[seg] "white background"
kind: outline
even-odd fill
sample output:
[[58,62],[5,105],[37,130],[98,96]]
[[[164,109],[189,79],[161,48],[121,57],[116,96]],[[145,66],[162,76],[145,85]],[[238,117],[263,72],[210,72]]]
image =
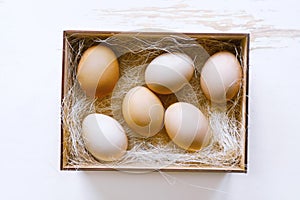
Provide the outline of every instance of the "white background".
[[[297,1],[247,0],[241,4],[228,0],[222,1],[212,0],[208,1],[166,0],[139,1],[123,0],[48,1],[28,0],[0,0],[0,139],[0,198],[6,200],[25,199],[36,200],[70,199],[74,200],[129,199],[201,199],[211,200],[299,199],[299,152],[300,133],[299,129],[300,44],[300,7]],[[59,167],[60,127],[60,100],[61,78],[62,43],[63,30],[72,29],[83,30],[120,31],[133,30],[143,28],[161,28],[179,32],[251,32],[250,71],[249,154],[249,174],[187,173],[164,173],[130,174],[122,172],[60,172]]]

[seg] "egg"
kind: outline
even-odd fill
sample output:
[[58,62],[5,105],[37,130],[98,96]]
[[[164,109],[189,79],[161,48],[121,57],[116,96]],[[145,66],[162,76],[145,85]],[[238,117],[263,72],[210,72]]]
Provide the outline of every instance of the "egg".
[[79,82],[81,87],[85,92],[87,96],[100,98],[112,92],[113,89],[119,77],[119,64],[116,56],[114,52],[109,48],[105,46],[101,45],[97,45],[89,48],[84,52],[82,56],[78,65],[77,72],[77,78]]
[[104,161],[112,161],[120,159],[126,152],[128,144],[127,137],[122,127],[116,120],[109,116],[102,114],[93,113],[85,117],[82,123],[82,132],[81,130],[83,140],[86,148],[96,159]]
[[189,82],[193,75],[194,69],[194,64],[192,59],[188,55],[181,53],[166,53],[157,57],[153,60],[150,63],[147,67],[145,71],[145,81],[148,87],[153,91],[160,94],[169,94],[174,93],[180,90],[183,86]]
[[158,133],[163,127],[164,112],[164,108],[161,102],[157,96],[147,88],[142,86],[138,86],[131,89],[125,96],[122,103],[122,112],[124,119],[130,128],[136,133],[144,137],[150,137]]
[[168,107],[165,113],[165,118],[164,120],[166,132],[174,143],[183,149],[191,151],[196,151],[208,145],[210,141],[212,135],[210,130],[209,123],[207,119],[204,115],[198,108],[191,104],[183,102],[177,102]]
[[242,68],[238,60],[235,55],[229,52],[220,52],[211,56],[206,62],[203,67],[201,71],[201,76],[200,80],[201,88],[205,96],[210,100],[215,103],[225,103],[233,98],[238,92],[241,86],[242,74]]

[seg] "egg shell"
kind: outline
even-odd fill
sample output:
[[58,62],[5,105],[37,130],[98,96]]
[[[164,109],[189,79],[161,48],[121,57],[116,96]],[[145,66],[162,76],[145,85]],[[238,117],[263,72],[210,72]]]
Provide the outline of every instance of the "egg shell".
[[206,62],[203,67],[201,71],[201,76],[200,80],[201,88],[206,97],[213,102],[218,103],[225,103],[233,98],[238,92],[241,86],[242,74],[242,68],[240,64],[235,55],[229,52],[219,52],[210,57]]
[[82,137],[86,148],[96,159],[104,161],[112,161],[120,159],[126,152],[128,144],[127,137],[121,125],[113,118],[103,114],[98,114],[94,113],[96,114],[91,114],[84,118],[82,125]]
[[185,150],[194,151],[198,150],[208,145],[211,138],[211,132],[209,126],[208,120],[198,108],[191,104],[183,102],[177,102],[168,107],[165,113],[165,118],[164,120],[166,132],[174,143]]
[[145,81],[148,87],[155,92],[161,94],[169,94],[174,93],[180,90],[183,86],[189,82],[193,75],[194,69],[194,64],[192,60],[188,55],[181,53],[165,53],[155,58],[147,67],[145,71]]
[[78,65],[77,72],[77,78],[79,82],[81,87],[85,92],[87,96],[94,97],[98,97],[100,98],[112,92],[113,89],[119,77],[119,66],[117,58],[113,51],[109,48],[105,46],[101,45],[97,45],[89,48],[84,52],[82,56]]
[[130,128],[135,132],[144,137],[150,137],[158,133],[163,127],[164,112],[164,108],[161,102],[157,96],[147,88],[142,86],[138,86],[133,88],[128,92],[123,100],[122,107],[122,112],[124,119]]

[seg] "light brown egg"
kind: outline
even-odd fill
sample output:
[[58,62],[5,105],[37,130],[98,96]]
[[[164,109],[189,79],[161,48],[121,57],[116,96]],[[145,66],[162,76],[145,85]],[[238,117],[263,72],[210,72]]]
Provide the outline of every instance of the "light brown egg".
[[94,46],[87,49],[82,56],[80,61],[78,65],[77,74],[77,78],[79,82],[81,87],[85,92],[87,96],[93,97],[97,97],[101,98],[110,93],[111,93],[119,77],[119,66],[117,58],[113,51],[109,48],[105,46],[99,45],[98,46]]
[[200,79],[201,88],[205,95],[208,99],[215,103],[225,103],[229,100],[233,98],[238,92],[241,86],[242,74],[242,68],[240,64],[235,55],[229,52],[220,52],[213,55],[209,58],[203,67],[201,73],[201,81]]
[[173,142],[180,147],[186,150],[195,151],[200,149],[208,145],[210,141],[211,137],[211,133],[208,120],[198,108],[191,104],[183,102],[177,102],[168,107],[165,113],[165,118],[164,120],[167,133]]
[[122,112],[124,119],[130,128],[135,132],[144,137],[150,137],[156,134],[163,128],[164,110],[163,106],[161,102],[157,96],[147,88],[142,86],[138,86],[131,89],[126,95],[123,101],[122,106]]

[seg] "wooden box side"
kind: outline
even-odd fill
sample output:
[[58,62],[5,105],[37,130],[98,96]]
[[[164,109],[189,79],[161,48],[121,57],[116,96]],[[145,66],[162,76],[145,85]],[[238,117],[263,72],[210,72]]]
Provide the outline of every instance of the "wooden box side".
[[64,31],[63,34],[63,47],[62,66],[62,77],[61,82],[62,80],[61,87],[61,134],[61,140],[60,159],[60,169],[63,170],[68,170],[69,166],[68,165],[67,155],[68,151],[67,140],[69,136],[69,132],[64,129],[63,120],[63,115],[62,115],[64,107],[64,102],[63,102],[65,95],[68,90],[69,89],[67,84],[66,83],[68,71],[69,70],[68,67],[69,64],[68,57],[67,53],[69,49],[67,38],[69,34],[68,31]]

